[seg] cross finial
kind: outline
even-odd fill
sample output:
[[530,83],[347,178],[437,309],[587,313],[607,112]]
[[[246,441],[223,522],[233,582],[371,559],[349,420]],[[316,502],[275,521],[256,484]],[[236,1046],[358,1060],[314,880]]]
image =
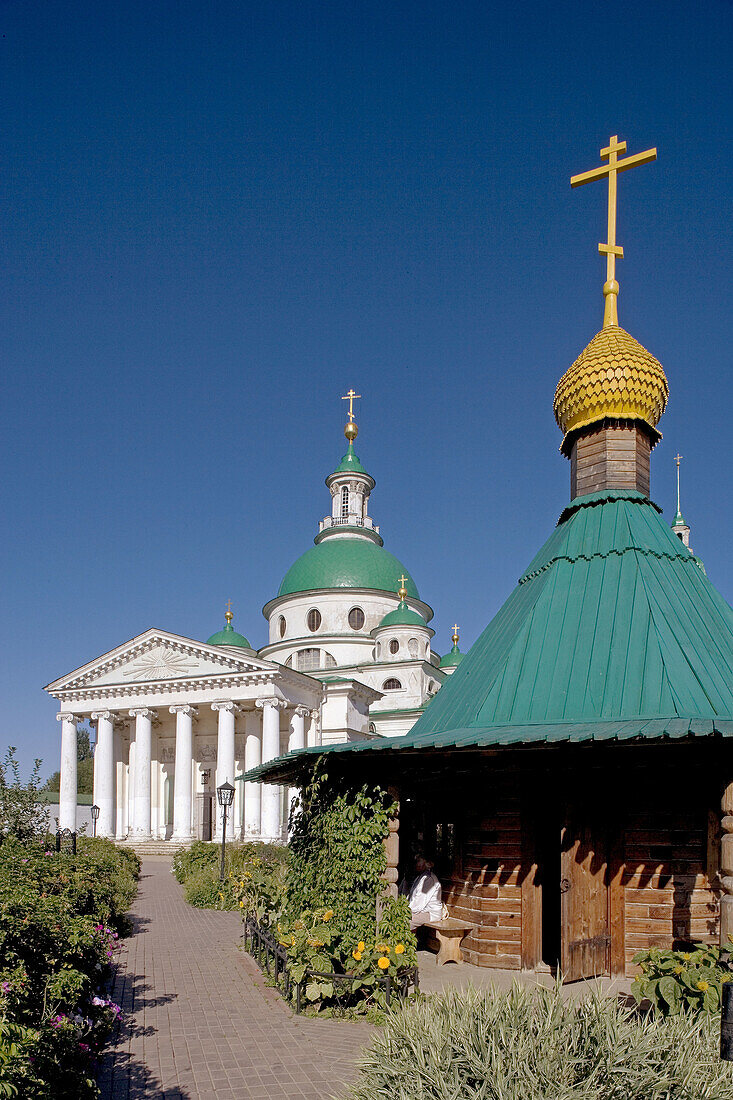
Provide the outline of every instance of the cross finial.
[[677,480],[677,515],[681,515],[680,502],[680,464],[683,457],[678,453],[675,457]]
[[406,584],[407,579],[404,574],[399,578],[400,586],[398,593],[401,601],[404,601],[407,595]]
[[233,618],[233,614],[231,610],[231,604],[232,602],[230,598],[227,602],[227,610],[225,614],[225,618],[227,623],[231,623]]
[[576,175],[571,178],[571,187],[576,187],[608,176],[608,217],[607,242],[598,244],[599,252],[607,256],[607,273],[603,291],[605,299],[604,326],[618,325],[617,302],[619,287],[615,277],[615,259],[623,257],[623,248],[616,244],[617,173],[656,160],[657,152],[656,147],[620,160],[617,154],[626,152],[626,142],[619,142],[616,134],[609,139],[609,146],[600,150],[601,159],[606,159],[608,163],[590,171]]
[[454,645],[457,645],[459,640],[459,628],[457,624],[454,624],[452,639]]
[[362,397],[358,394],[351,387],[350,390],[340,399],[349,401],[349,409],[348,414],[350,423],[354,419],[353,414],[353,401]]

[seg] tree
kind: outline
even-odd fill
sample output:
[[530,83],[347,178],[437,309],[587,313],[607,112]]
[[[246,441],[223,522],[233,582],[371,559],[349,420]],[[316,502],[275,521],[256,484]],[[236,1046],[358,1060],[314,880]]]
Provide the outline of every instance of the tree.
[[[77,730],[77,793],[93,795],[93,749],[90,742],[90,731],[86,727],[82,727]],[[60,788],[60,772],[56,771],[48,779],[43,789],[52,792],[58,792]]]
[[37,802],[40,788],[40,770],[42,761],[36,758],[29,780],[25,784],[21,782],[15,746],[7,749],[5,757],[0,764],[0,836],[14,835],[20,839],[27,839],[47,831],[48,821],[48,810]]

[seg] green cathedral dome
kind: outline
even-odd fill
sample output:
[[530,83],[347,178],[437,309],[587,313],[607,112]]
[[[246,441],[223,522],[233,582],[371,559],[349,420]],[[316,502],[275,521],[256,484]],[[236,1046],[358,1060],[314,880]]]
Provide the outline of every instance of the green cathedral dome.
[[379,624],[380,628],[390,626],[416,626],[425,627],[426,623],[423,617],[417,612],[409,608],[403,599],[397,608],[385,615]]
[[408,595],[416,600],[420,598],[415,583],[401,562],[381,546],[364,538],[352,538],[333,537],[322,540],[298,558],[285,575],[278,592],[278,597],[307,591],[340,588],[373,589],[393,593],[400,580],[401,575],[405,575],[405,588]]
[[250,642],[242,635],[234,630],[230,622],[227,622],[224,628],[217,632],[207,639],[207,644],[212,645],[221,645],[236,646],[251,649]]
[[459,649],[457,644],[454,645],[451,651],[440,659],[440,668],[457,667],[463,659],[464,655]]

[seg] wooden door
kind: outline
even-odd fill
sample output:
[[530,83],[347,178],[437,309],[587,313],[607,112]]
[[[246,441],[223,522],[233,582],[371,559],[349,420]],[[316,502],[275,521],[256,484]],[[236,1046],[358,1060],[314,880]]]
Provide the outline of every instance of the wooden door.
[[561,906],[561,970],[566,981],[573,981],[609,973],[610,949],[608,847],[598,812],[594,814],[589,807],[583,808],[577,807],[569,815],[561,836],[560,900]]

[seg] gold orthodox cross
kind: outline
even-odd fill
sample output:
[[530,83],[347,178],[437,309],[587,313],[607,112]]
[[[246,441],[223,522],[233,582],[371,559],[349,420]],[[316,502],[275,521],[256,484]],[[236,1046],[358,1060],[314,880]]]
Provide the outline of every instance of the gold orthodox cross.
[[349,411],[348,413],[350,421],[353,421],[353,400],[361,398],[362,395],[357,394],[353,389],[350,389],[345,396],[340,399],[349,401]]
[[457,624],[454,624],[454,629],[453,627],[454,632],[452,638],[454,645],[458,645],[459,635],[459,629]]
[[230,598],[227,602],[227,612],[231,612],[231,604],[232,602]]
[[617,310],[618,283],[615,278],[615,259],[623,257],[623,248],[616,244],[617,185],[617,173],[654,161],[658,155],[655,148],[618,160],[618,154],[626,151],[626,142],[618,142],[618,135],[612,135],[607,147],[600,150],[601,159],[607,159],[608,163],[592,170],[571,177],[571,187],[577,187],[608,176],[608,211],[607,242],[598,244],[599,253],[607,255],[607,272],[604,293],[606,300],[604,319],[604,328],[608,325],[618,325]]

